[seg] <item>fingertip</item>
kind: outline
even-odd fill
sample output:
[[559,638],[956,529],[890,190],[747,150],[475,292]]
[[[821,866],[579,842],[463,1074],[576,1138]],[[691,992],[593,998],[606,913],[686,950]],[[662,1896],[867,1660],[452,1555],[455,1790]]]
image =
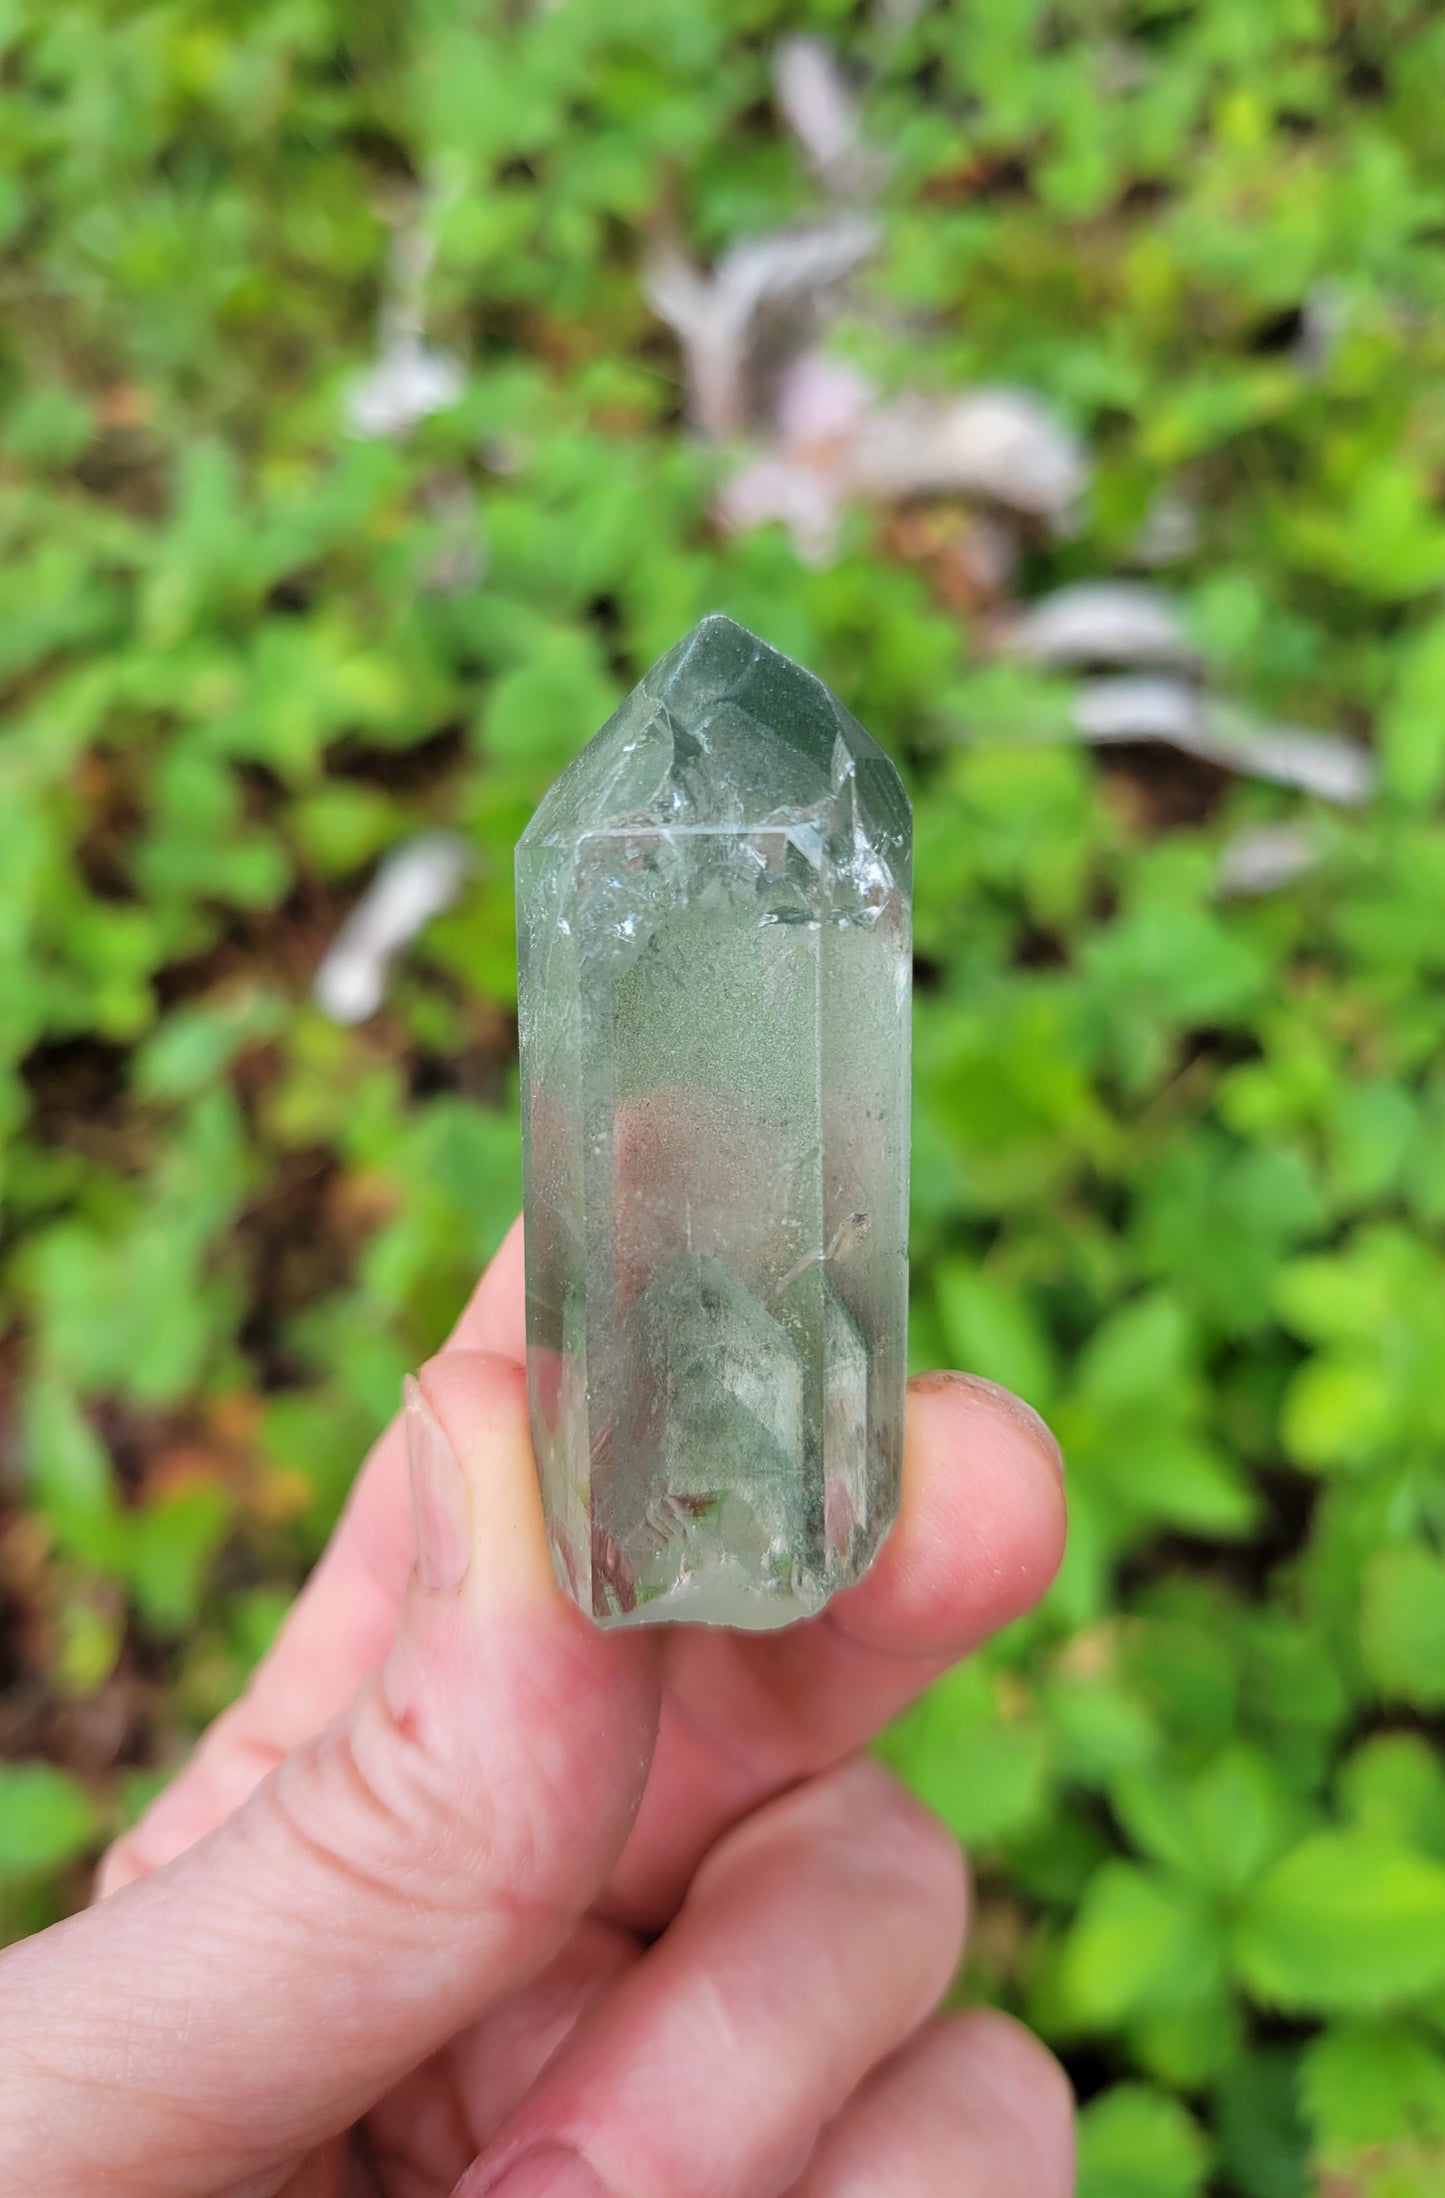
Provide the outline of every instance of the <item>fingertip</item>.
[[987,2104],[989,2112],[1019,2133],[1019,2150],[1026,2156],[1031,2149],[1039,2163],[1038,2189],[1056,2188],[1059,2165],[1073,2159],[1075,2100],[1069,2077],[1053,2053],[1023,2024],[999,2009],[979,2006],[945,2017],[938,2025],[940,2054],[951,2063],[959,2091]]
[[127,1832],[119,1837],[102,1856],[94,1875],[91,1898],[93,1902],[98,1902],[123,1889],[145,1873],[146,1866],[136,1849],[132,1833]]
[[936,1370],[917,1377],[909,1385],[910,1404],[932,1397],[965,1399],[1017,1429],[1047,1461],[1062,1485],[1065,1478],[1065,1462],[1057,1437],[1043,1416],[1027,1401],[1003,1385],[978,1374],[954,1370]]
[[523,1220],[518,1215],[479,1280],[453,1331],[450,1347],[494,1353],[520,1365],[526,1359],[524,1252]]
[[980,2007],[933,2019],[877,2070],[822,2138],[795,2198],[870,2198],[882,2188],[989,2192],[991,2198],[1071,2198],[1076,2183],[1072,2094],[1063,2070],[1043,2046],[1013,2019],[991,2008]]
[[464,1577],[450,1593],[420,1594],[412,1608],[418,1623],[403,1627],[392,1650],[391,1679],[398,1700],[412,1667],[465,1656],[527,1670],[548,1701],[594,1693],[617,1704],[619,1728],[646,1727],[649,1755],[656,1713],[658,1629],[603,1632],[560,1587],[550,1550],[538,1473],[531,1440],[524,1368],[500,1353],[448,1348],[422,1365],[411,1393],[458,1466],[467,1504],[470,1559]]
[[456,1467],[466,1513],[467,1558],[452,1578],[478,1608],[533,1605],[552,1600],[556,1592],[529,1429],[524,1368],[497,1352],[449,1348],[428,1361],[407,1386],[407,1414],[415,1479],[419,1457],[416,1429],[426,1433],[426,1449],[444,1449]]
[[424,1362],[413,1378],[454,1439],[470,1439],[477,1426],[485,1420],[506,1421],[526,1417],[525,1366],[507,1353],[484,1347],[449,1345]]
[[992,1383],[965,1374],[934,1374],[910,1384],[900,1514],[870,1573],[831,1606],[837,1622],[853,1637],[896,1654],[949,1659],[1030,1608],[1048,1588],[1063,1557],[1067,1523],[1062,1461],[1056,1440],[1032,1408]]

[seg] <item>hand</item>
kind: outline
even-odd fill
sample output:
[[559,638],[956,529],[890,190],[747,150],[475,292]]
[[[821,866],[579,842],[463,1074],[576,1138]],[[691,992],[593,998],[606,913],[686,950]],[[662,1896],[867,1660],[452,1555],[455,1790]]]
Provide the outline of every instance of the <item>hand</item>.
[[932,2015],[963,1942],[965,1887],[955,1843],[891,1778],[854,1752],[946,1664],[1038,1598],[1061,1555],[1064,1510],[1057,1450],[1026,1406],[965,1377],[929,1377],[911,1387],[902,1516],[870,1575],[810,1622],[768,1637],[688,1628],[601,1633],[553,1589],[525,1424],[520,1233],[514,1229],[442,1352],[369,1458],[330,1546],[244,1699],[216,1723],[179,1779],[106,1859],[99,1904],[0,1955],[0,2189],[34,2198],[173,2198],[221,2191],[251,2198],[650,2198],[1064,2198],[1071,2186],[1068,2088],[1042,2047],[1000,2014]]

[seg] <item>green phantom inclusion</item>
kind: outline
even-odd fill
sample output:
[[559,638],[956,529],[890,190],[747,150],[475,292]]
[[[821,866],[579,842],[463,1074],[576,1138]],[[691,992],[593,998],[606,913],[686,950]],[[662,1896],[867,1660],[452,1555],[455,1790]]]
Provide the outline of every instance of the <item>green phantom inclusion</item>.
[[604,1623],[688,1619],[763,1629],[810,1615],[865,1570],[898,1509],[905,1362],[911,889],[911,813],[894,765],[818,679],[723,616],[708,617],[660,661],[547,793],[517,848],[530,1411],[557,1573],[583,1608]]

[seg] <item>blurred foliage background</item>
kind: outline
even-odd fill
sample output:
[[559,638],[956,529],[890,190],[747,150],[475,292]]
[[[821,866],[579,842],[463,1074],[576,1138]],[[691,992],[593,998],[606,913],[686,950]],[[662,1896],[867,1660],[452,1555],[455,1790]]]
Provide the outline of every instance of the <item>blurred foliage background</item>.
[[[905,764],[918,807],[915,1357],[997,1376],[1051,1415],[1069,1456],[1073,1548],[1046,1607],[937,1689],[885,1746],[976,1853],[980,1911],[966,1989],[1017,2007],[1064,2055],[1081,2093],[1085,2198],[1421,2198],[1445,2188],[1445,1070],[1445,136],[1445,16],[1408,0],[1038,0],[782,8],[763,0],[410,0],[0,0],[0,1142],[0,1936],[32,1930],[83,1896],[89,1858],[246,1680],[412,1364],[435,1345],[518,1202],[510,847],[539,792],[635,677],[704,609],[724,608],[818,669]],[[778,431],[764,404],[711,440],[689,424],[680,347],[648,302],[647,265],[680,245],[703,267],[742,239],[838,216],[838,192],[870,199],[877,241],[834,310],[828,355],[937,400],[980,383],[1026,389],[1083,456],[1084,492],[1055,524],[954,494],[843,498],[836,539],[797,550],[784,527],[720,524],[718,486]],[[1372,747],[1374,797],[1342,806],[1150,743],[1080,744],[1069,677],[1005,643],[1019,604],[1144,571],[1171,596],[1201,679],[1238,709]],[[385,849],[441,825],[475,849],[472,885],[400,961],[380,1012],[342,1028],[311,1001],[318,961]],[[803,30],[827,42],[857,93],[864,149],[840,187],[779,114],[778,42]],[[1273,890],[1227,891],[1232,851],[1284,838],[1289,873]],[[431,395],[378,425],[377,388],[399,362]],[[805,455],[817,475],[842,462],[821,432]]]

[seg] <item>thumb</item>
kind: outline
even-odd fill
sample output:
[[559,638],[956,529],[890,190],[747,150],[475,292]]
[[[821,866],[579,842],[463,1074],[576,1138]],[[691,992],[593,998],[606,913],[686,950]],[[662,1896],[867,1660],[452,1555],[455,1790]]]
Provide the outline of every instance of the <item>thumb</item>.
[[408,1434],[418,1535],[417,1567],[389,1657],[329,1728],[285,1758],[232,1817],[169,1865],[0,1957],[0,2186],[51,2198],[98,2188],[168,2198],[223,2187],[295,2157],[350,2123],[403,2074],[541,1966],[561,1943],[611,1868],[626,1837],[649,1765],[656,1715],[655,1643],[637,1634],[602,1635],[553,1587],[518,1368],[484,1353],[447,1352],[408,1391]]

